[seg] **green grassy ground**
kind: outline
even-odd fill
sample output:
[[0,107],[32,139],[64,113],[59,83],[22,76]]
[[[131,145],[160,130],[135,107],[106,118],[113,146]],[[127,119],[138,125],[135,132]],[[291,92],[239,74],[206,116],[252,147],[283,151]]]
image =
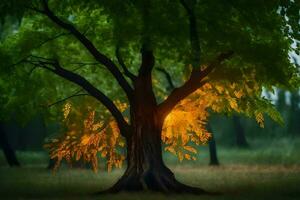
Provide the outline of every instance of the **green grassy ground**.
[[179,165],[174,157],[167,154],[165,158],[168,164],[173,170],[177,178],[183,182],[190,185],[201,187],[209,191],[216,191],[222,194],[215,196],[197,196],[185,194],[168,196],[149,192],[137,193],[124,193],[113,195],[106,195],[92,196],[93,193],[103,190],[113,184],[122,174],[123,170],[115,170],[109,174],[102,170],[98,174],[94,174],[92,171],[83,169],[69,169],[63,168],[55,174],[45,169],[47,158],[45,154],[39,153],[18,153],[20,160],[23,164],[23,168],[9,168],[4,165],[3,155],[0,156],[0,199],[107,199],[111,200],[120,199],[136,200],[141,199],[145,200],[178,199],[201,199],[206,200],[211,199],[222,200],[247,199],[251,200],[262,199],[295,200],[300,199],[300,139],[294,140],[283,139],[267,143],[269,145],[263,145],[258,141],[252,142],[252,148],[247,150],[239,150],[235,148],[219,148],[219,157],[222,164],[220,167],[211,167],[207,165],[208,159],[206,149],[201,147],[199,154],[199,160],[194,162],[185,162]]

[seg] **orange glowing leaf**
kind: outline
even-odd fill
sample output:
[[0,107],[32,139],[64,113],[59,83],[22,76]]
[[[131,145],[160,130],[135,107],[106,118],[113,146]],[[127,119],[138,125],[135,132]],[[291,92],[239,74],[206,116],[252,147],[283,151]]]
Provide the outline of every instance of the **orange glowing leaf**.
[[184,154],[185,159],[190,160],[191,160],[191,156],[188,154]]
[[177,155],[178,155],[178,158],[180,162],[183,161],[184,157],[183,153],[180,151],[179,151]]
[[183,148],[186,150],[196,154],[197,152],[198,151],[194,148],[190,146],[184,146]]
[[83,145],[87,145],[90,139],[88,135],[84,135],[81,139],[81,144]]

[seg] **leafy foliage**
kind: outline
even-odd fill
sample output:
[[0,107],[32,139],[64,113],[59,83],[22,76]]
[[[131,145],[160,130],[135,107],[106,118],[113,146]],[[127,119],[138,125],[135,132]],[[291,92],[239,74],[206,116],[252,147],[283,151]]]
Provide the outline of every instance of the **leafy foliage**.
[[[243,114],[249,117],[254,117],[259,125],[264,128],[264,113],[268,115],[275,121],[282,124],[283,120],[273,105],[266,100],[261,98],[261,90],[258,85],[252,82],[243,81],[243,82],[226,85],[226,83],[218,82],[212,84],[207,83],[201,88],[180,102],[167,117],[164,124],[162,135],[162,140],[165,145],[165,150],[170,152],[178,157],[179,161],[188,160],[196,160],[197,150],[194,145],[201,145],[208,142],[210,135],[206,128],[210,113],[210,110],[216,113],[224,113],[229,114],[234,113]],[[97,154],[106,159],[109,172],[113,166],[120,168],[125,158],[121,150],[125,144],[124,138],[120,137],[120,133],[115,121],[111,118],[100,116],[99,118],[100,122],[95,123],[95,110],[88,106],[90,111],[71,109],[71,103],[65,103],[63,110],[63,124],[67,127],[62,137],[53,139],[46,146],[50,151],[51,158],[57,159],[56,170],[63,158],[70,163],[81,159],[92,164],[94,171],[96,171],[98,163]],[[127,106],[126,103],[116,102],[122,112],[126,111]],[[89,113],[85,118],[81,113]],[[84,110],[86,107],[81,105]],[[82,123],[83,117],[85,119]],[[83,125],[77,125],[83,123]]]
[[[94,171],[97,171],[98,167],[98,160],[97,153],[100,153],[101,157],[106,159],[108,171],[110,171],[113,166],[120,167],[125,158],[123,154],[119,152],[117,148],[124,147],[125,143],[123,138],[121,138],[118,127],[115,121],[112,119],[106,123],[102,122],[95,122],[95,111],[90,108],[84,112],[88,115],[83,116],[83,110],[77,110],[73,108],[70,103],[65,103],[63,110],[64,117],[63,124],[65,128],[64,134],[58,138],[51,139],[50,142],[44,146],[50,150],[50,158],[56,160],[54,170],[57,170],[62,160],[65,159],[68,163],[72,164],[73,162],[80,161],[91,163]],[[84,117],[84,121],[80,121]]]
[[[201,50],[201,65],[192,67],[204,67],[220,53],[229,50],[236,54],[231,60],[225,62],[209,75],[204,86],[179,103],[166,119],[163,130],[162,139],[166,144],[165,149],[176,154],[180,160],[194,158],[191,154],[196,153],[192,143],[199,144],[205,143],[209,138],[209,134],[205,128],[210,111],[228,114],[237,113],[252,117],[263,127],[265,113],[277,122],[282,123],[282,119],[271,103],[261,95],[263,87],[270,89],[275,86],[285,88],[294,89],[299,86],[299,73],[295,65],[289,61],[289,51],[299,52],[299,1],[288,1],[202,0],[200,1],[191,1],[196,14]],[[61,110],[57,108],[44,109],[56,101],[72,94],[79,89],[76,85],[61,79],[25,61],[29,57],[33,59],[42,58],[46,60],[56,59],[63,67],[84,77],[94,85],[99,87],[109,98],[127,105],[129,102],[110,72],[97,62],[75,37],[56,25],[46,16],[37,11],[42,7],[42,1],[35,0],[27,1],[14,0],[1,3],[0,10],[2,23],[7,23],[5,36],[1,37],[0,48],[1,69],[0,89],[3,94],[0,98],[2,119],[7,118],[13,112],[18,112],[23,120],[38,112],[43,112],[48,118],[57,119],[61,114]],[[119,44],[124,62],[133,73],[137,73],[140,65],[140,51],[144,38],[150,38],[157,66],[162,67],[170,73],[176,87],[184,83],[192,70],[189,28],[186,13],[179,1],[159,0],[146,1],[138,0],[133,1],[129,0],[78,1],[72,0],[66,1],[50,0],[49,6],[59,18],[75,27],[89,39],[104,54],[117,64],[115,49]],[[82,159],[93,164],[95,170],[97,166],[97,152],[108,160],[108,168],[121,165],[124,158],[117,150],[123,143],[115,124],[106,110],[89,97],[78,97],[73,106],[66,104],[63,121],[64,135],[48,144],[52,157],[57,159],[57,167],[63,158],[69,161]],[[154,89],[159,104],[170,92],[163,89],[166,84],[159,73],[153,73]],[[21,19],[21,23],[9,22],[7,16],[14,18]],[[123,115],[128,118],[128,111],[123,108]],[[91,102],[91,108],[84,106],[86,102]],[[149,8],[149,14],[145,15],[145,7]],[[100,112],[99,119],[94,119]]]
[[255,84],[251,84],[251,82],[244,81],[239,83],[228,84],[220,82],[212,83],[214,84],[207,83],[201,88],[179,103],[166,118],[162,135],[162,140],[167,145],[164,149],[178,156],[179,160],[181,161],[185,158],[189,160],[196,158],[190,156],[189,153],[197,153],[196,149],[188,145],[195,144],[193,145],[205,144],[208,140],[210,136],[206,128],[207,123],[211,110],[216,113],[230,114],[234,113],[243,114],[249,117],[254,117],[260,126],[264,128],[264,113],[268,115],[275,121],[283,125],[283,120],[280,114],[270,102],[261,98],[261,89]]

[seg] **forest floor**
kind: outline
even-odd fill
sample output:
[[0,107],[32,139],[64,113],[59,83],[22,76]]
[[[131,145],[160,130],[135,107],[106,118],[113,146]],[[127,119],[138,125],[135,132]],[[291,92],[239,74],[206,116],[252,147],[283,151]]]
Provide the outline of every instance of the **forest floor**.
[[114,170],[108,174],[103,168],[96,174],[90,170],[86,169],[69,169],[62,167],[58,172],[54,173],[46,169],[47,161],[47,157],[45,153],[35,152],[18,152],[18,156],[23,165],[21,168],[9,168],[4,164],[3,155],[0,154],[0,199],[83,199],[136,200],[140,199],[147,200],[157,200],[168,199],[177,200],[182,199],[186,200],[190,199],[215,200],[233,200],[237,199],[250,200],[300,200],[300,139],[295,140],[282,140],[271,143],[264,147],[252,145],[250,149],[246,149],[240,150],[235,148],[221,147],[218,149],[221,166],[217,167],[207,166],[208,158],[206,148],[200,149],[199,157],[198,161],[192,162],[185,162],[178,164],[175,157],[166,154],[165,158],[179,180],[187,184],[200,187],[209,191],[219,192],[221,194],[214,196],[208,195],[198,196],[186,194],[174,195],[169,196],[157,193],[148,192],[138,193],[123,193],[112,195],[101,195],[95,196],[93,194],[111,186],[122,174],[123,170],[121,169]]

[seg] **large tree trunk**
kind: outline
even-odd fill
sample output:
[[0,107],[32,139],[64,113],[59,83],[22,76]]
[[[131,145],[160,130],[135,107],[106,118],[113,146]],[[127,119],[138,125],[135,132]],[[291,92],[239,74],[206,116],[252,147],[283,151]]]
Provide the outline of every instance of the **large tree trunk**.
[[127,168],[124,174],[114,186],[105,192],[132,191],[137,191],[148,190],[169,193],[180,193],[185,192],[202,194],[204,191],[198,188],[190,187],[181,183],[176,180],[174,175],[169,168],[165,165],[162,157],[161,136],[163,120],[157,110],[156,100],[152,91],[152,86],[147,81],[147,77],[138,78],[135,83],[135,98],[131,110],[132,133],[130,137],[127,137]]
[[8,139],[5,132],[4,128],[2,124],[0,124],[0,146],[2,149],[5,157],[10,167],[16,167],[20,166],[20,163],[19,163],[15,154],[15,152],[9,143]]
[[170,192],[182,193],[183,192],[200,193],[204,193],[204,191],[198,188],[190,187],[178,182],[173,174],[170,169],[166,167],[162,158],[161,139],[160,137],[161,133],[161,129],[155,126],[153,123],[150,122],[146,124],[139,124],[135,130],[134,129],[134,134],[131,138],[127,140],[127,168],[124,174],[121,178],[108,192],[129,191],[136,191],[147,190],[163,192],[169,193]]

